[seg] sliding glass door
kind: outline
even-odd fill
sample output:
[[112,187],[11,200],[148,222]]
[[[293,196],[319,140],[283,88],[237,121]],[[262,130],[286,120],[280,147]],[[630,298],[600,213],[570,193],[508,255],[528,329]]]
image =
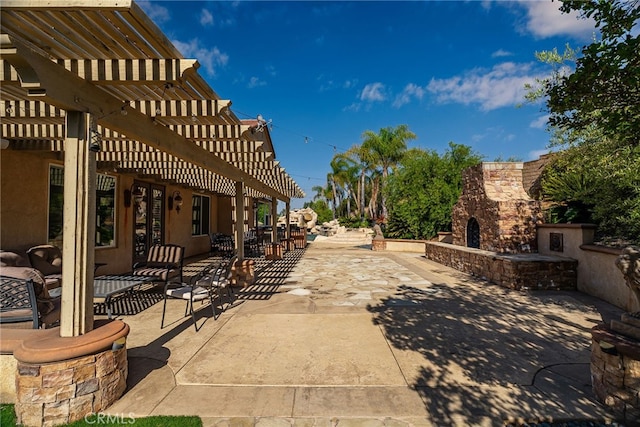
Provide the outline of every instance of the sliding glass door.
[[133,183],[132,192],[132,204],[134,209],[133,246],[133,262],[145,261],[150,247],[155,244],[164,244],[165,226],[164,227],[165,193],[165,187],[137,181]]

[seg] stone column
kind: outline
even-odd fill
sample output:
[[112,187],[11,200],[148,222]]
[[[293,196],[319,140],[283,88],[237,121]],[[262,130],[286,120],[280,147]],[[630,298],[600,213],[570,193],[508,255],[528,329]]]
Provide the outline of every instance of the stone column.
[[93,284],[96,210],[96,166],[95,153],[89,150],[91,139],[89,126],[90,114],[74,111],[66,111],[66,135],[64,143],[64,188],[62,290],[60,333],[62,337],[79,336],[93,329]]

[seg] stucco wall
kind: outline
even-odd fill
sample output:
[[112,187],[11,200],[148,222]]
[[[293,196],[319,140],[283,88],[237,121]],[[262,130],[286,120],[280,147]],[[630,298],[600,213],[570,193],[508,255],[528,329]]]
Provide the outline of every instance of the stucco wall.
[[5,249],[24,250],[47,241],[48,172],[51,160],[30,152],[7,149],[0,152],[0,248]]
[[[33,246],[47,243],[49,164],[63,165],[62,161],[55,158],[55,153],[47,156],[30,152],[7,149],[0,151],[0,250],[25,250]],[[95,248],[95,262],[107,264],[98,269],[97,274],[115,274],[131,271],[133,247],[132,237],[133,217],[132,207],[126,208],[124,204],[124,190],[130,188],[134,180],[133,176],[108,173],[116,177],[116,214],[117,226],[116,246],[108,248]],[[210,247],[208,235],[191,236],[191,226],[192,192],[186,188],[168,185],[164,190],[167,198],[176,190],[181,192],[184,202],[179,214],[174,210],[165,212],[165,242],[183,245],[186,249],[185,257],[208,252]],[[230,198],[210,195],[210,231],[230,232],[231,226],[231,207]]]
[[[640,311],[630,290],[625,283],[622,273],[615,265],[615,261],[621,251],[593,245],[595,226],[591,224],[546,224],[538,226],[538,249],[540,254],[568,256],[578,261],[578,281],[577,286],[578,290],[606,301],[626,311]],[[551,233],[562,236],[562,252],[551,250]]]
[[217,203],[218,207],[217,226],[217,232],[231,235],[233,232],[233,211],[232,198],[228,196],[220,196]]

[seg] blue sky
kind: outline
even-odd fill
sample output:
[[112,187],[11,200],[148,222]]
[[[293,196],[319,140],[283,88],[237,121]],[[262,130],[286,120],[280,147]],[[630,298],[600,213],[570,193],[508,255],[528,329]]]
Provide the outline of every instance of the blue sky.
[[470,146],[488,161],[513,157],[526,161],[545,153],[549,138],[543,105],[523,104],[524,84],[549,74],[549,68],[537,62],[534,52],[556,48],[562,51],[567,43],[576,48],[589,43],[594,34],[594,23],[558,12],[561,2],[546,0],[512,1],[319,1],[164,1],[139,1],[141,7],[187,58],[197,59],[201,63],[200,73],[221,97],[232,101],[232,109],[240,119],[254,118],[259,114],[273,123],[271,132],[277,159],[308,195],[306,200],[292,199],[292,207],[297,208],[314,195],[313,186],[324,185],[332,156],[360,143],[363,131],[404,124],[419,137],[408,145],[444,153],[450,141]]

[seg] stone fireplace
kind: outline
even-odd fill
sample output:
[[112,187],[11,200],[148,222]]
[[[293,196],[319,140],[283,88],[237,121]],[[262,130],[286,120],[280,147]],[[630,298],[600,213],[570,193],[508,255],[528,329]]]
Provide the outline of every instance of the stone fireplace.
[[453,244],[472,248],[501,253],[510,253],[533,252],[537,251],[536,225],[543,222],[540,203],[530,198],[523,185],[523,162],[485,162],[467,169],[463,173],[463,187],[462,194],[453,208],[452,217],[452,230]]

